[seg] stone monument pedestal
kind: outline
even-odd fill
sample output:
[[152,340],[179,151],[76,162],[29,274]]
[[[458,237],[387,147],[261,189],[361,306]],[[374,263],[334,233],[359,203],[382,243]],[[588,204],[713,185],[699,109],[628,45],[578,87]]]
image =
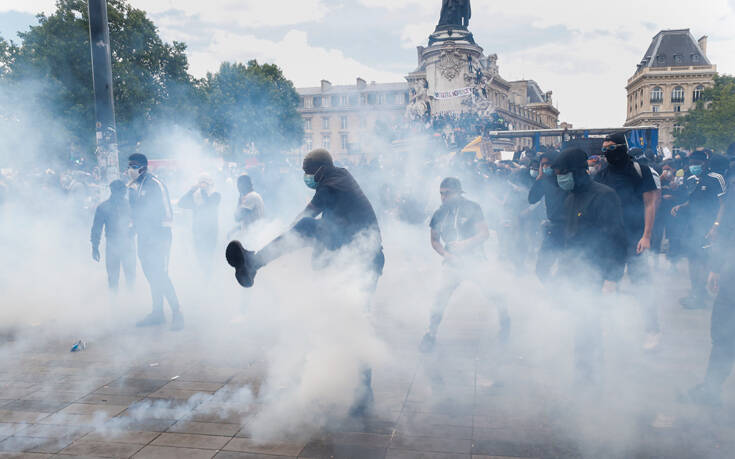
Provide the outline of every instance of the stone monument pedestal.
[[487,99],[487,92],[483,88],[497,69],[494,58],[486,58],[483,53],[483,49],[475,43],[471,32],[459,26],[439,26],[429,37],[429,46],[418,46],[418,68],[406,77],[411,89],[411,98],[408,109],[408,115],[414,118],[420,117],[428,113],[432,114],[470,112],[486,108],[487,104],[478,99]]

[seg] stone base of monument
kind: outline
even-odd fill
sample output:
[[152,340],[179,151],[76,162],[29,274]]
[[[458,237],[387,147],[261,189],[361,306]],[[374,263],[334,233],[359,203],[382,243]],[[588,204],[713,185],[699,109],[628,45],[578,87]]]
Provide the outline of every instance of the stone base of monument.
[[[462,28],[450,26],[440,26],[429,36],[429,47],[418,47],[418,56],[419,64],[417,70],[407,76],[407,80],[417,86],[424,84],[431,114],[471,111],[471,107],[467,102],[475,92],[478,69],[483,69],[486,65],[483,49],[474,42],[471,32]],[[417,88],[417,92],[421,92],[421,88]]]

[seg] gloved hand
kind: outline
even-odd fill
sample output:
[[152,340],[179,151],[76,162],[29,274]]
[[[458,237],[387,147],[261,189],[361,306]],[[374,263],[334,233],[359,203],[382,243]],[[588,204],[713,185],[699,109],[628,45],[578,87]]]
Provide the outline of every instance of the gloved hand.
[[99,249],[98,247],[93,247],[92,252],[92,259],[93,257],[94,261],[99,262],[101,258],[100,254]]

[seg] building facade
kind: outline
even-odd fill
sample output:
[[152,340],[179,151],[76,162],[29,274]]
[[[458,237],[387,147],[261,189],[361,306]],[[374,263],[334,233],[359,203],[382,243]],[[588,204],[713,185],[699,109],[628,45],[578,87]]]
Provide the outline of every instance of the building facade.
[[654,37],[635,73],[627,82],[627,113],[625,126],[631,127],[648,125],[659,126],[659,146],[676,152],[674,133],[681,128],[678,122],[678,118],[694,107],[705,89],[713,85],[713,79],[717,72],[716,66],[711,63],[707,56],[707,36],[696,40],[688,28],[678,30],[663,30]]
[[322,80],[320,87],[297,88],[300,99],[300,111],[304,124],[305,136],[301,149],[302,153],[321,147],[327,149],[338,157],[353,154],[359,154],[369,147],[376,128],[382,123],[391,126],[400,120],[404,114],[408,100],[408,83],[389,83],[385,84],[369,83],[358,77],[355,85],[332,85],[328,80]]

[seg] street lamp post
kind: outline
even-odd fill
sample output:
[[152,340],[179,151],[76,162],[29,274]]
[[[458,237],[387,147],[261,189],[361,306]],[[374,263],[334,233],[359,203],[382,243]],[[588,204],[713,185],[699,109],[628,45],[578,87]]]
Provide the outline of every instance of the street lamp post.
[[109,182],[119,177],[118,146],[117,141],[114,108],[110,44],[106,0],[88,0],[88,7],[91,51],[96,123],[96,155],[103,179]]

